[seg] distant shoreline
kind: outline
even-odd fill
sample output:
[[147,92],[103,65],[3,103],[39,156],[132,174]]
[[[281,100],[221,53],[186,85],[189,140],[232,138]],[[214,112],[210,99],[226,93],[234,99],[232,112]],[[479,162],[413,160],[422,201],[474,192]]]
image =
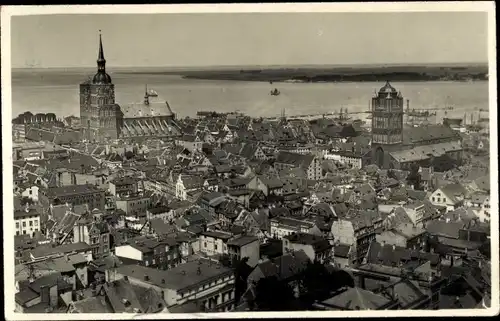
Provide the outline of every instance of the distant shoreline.
[[290,68],[266,69],[214,70],[172,71],[129,71],[115,72],[119,74],[150,75],[178,75],[185,79],[212,80],[237,81],[268,82],[274,82],[315,83],[322,82],[326,83],[337,82],[375,82],[388,80],[394,81],[488,81],[488,69],[484,66],[455,66],[445,67],[435,66],[431,67],[419,66],[393,66],[389,67],[353,68],[349,67],[327,68]]

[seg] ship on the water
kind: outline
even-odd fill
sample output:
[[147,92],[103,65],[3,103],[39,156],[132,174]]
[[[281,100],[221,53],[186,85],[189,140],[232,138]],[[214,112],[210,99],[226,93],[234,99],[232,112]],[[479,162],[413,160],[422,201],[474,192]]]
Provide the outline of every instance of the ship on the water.
[[419,117],[425,117],[436,116],[436,112],[431,113],[431,112],[427,110],[423,111],[419,111],[414,109],[408,112],[407,113],[408,116]]
[[272,96],[276,96],[280,95],[280,91],[276,88],[275,89],[270,92],[270,93]]
[[346,107],[344,111],[343,108],[340,108],[340,111],[338,115],[333,118],[336,121],[348,121],[352,119],[353,118],[349,116],[349,113],[347,108]]

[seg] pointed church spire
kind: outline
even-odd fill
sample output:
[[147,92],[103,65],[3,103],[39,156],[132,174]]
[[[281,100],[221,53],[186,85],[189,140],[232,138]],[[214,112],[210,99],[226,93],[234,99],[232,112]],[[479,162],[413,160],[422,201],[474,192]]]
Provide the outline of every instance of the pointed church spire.
[[105,70],[105,67],[106,61],[104,57],[104,53],[103,49],[102,40],[101,30],[99,30],[99,50],[97,63],[98,65],[98,70],[103,71]]

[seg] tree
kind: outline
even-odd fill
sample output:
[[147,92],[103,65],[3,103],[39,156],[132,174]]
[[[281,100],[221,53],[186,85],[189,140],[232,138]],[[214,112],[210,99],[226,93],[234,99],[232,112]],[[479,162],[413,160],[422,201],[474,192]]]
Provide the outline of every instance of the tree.
[[247,281],[248,277],[253,270],[248,263],[248,257],[244,257],[243,259],[239,260],[233,260],[233,267],[235,270],[235,302],[238,303],[240,299],[243,294],[247,289]]
[[256,292],[255,305],[259,311],[286,311],[291,309],[292,302],[295,300],[293,289],[286,283],[280,280],[275,276],[259,279],[256,288]]
[[329,270],[325,265],[318,262],[314,262],[309,264],[300,277],[299,287],[301,299],[309,306],[318,300],[324,300],[330,297],[331,294],[343,287],[354,287],[354,281],[348,273],[342,270]]
[[394,170],[393,169],[389,169],[387,173],[387,177],[390,178],[397,180],[398,180],[398,178]]
[[409,175],[408,175],[406,180],[409,185],[413,185],[413,188],[416,190],[421,190],[421,185],[420,187],[421,181],[421,176],[419,172],[419,166],[415,164],[412,164]]
[[445,154],[444,155],[432,159],[431,164],[431,165],[435,170],[436,171],[441,172],[445,172],[453,169],[457,167],[457,161],[453,159],[449,156],[449,155]]
[[240,299],[243,294],[247,289],[247,279],[253,269],[248,265],[248,257],[244,257],[243,259],[239,260],[236,258],[232,258],[226,254],[222,254],[220,261],[223,266],[228,267],[234,269],[235,275],[235,302],[238,303]]
[[131,151],[126,151],[124,155],[127,160],[133,159],[135,157],[135,153]]
[[479,248],[479,252],[486,257],[486,258],[491,259],[491,245],[490,240],[488,240],[482,244]]

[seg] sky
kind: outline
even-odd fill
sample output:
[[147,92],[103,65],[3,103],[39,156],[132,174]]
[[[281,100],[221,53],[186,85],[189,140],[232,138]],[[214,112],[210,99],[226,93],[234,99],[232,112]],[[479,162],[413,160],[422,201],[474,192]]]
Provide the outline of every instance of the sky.
[[377,13],[204,13],[148,14],[40,15],[11,17],[12,68],[24,68],[34,64],[39,68],[93,67],[96,63],[99,32],[101,28],[106,61],[108,67],[168,67],[270,65],[417,64],[487,62],[487,13],[477,12],[423,12]]

